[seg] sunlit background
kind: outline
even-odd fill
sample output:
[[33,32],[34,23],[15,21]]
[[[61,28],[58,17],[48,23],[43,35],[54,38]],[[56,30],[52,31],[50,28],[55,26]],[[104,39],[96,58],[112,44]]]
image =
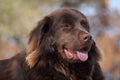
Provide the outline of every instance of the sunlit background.
[[0,0],[0,60],[5,59],[7,59],[17,54],[17,52],[21,51],[22,50],[26,48],[27,42],[29,32],[36,26],[38,21],[44,17],[46,15],[56,9],[63,7],[71,7],[77,9],[86,15],[89,21],[89,22],[91,29],[91,33],[96,41],[97,44],[101,51],[102,55],[102,59],[100,62],[101,65],[107,80],[120,80],[120,0]]

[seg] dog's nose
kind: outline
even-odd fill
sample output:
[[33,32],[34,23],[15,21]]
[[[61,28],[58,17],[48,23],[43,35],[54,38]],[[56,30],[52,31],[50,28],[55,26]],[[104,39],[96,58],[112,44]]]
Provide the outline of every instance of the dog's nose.
[[82,34],[82,40],[83,42],[87,42],[87,41],[91,40],[92,37],[91,36],[89,33],[86,33]]
[[87,32],[84,32],[79,35],[80,37],[80,41],[84,42],[82,43],[90,41],[92,39],[91,35]]

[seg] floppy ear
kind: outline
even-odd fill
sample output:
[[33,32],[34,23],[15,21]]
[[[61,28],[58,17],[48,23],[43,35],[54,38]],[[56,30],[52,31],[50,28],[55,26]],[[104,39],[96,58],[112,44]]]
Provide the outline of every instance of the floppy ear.
[[52,23],[50,22],[52,22],[51,18],[47,16],[48,17],[46,17],[38,23],[37,27],[36,27],[31,31],[29,40],[28,45],[26,50],[27,54],[26,60],[29,66],[32,67],[37,63],[42,52],[41,49],[41,44],[46,34],[47,34]]
[[97,60],[97,61],[101,59],[101,55],[100,51],[96,45],[96,44],[93,40],[93,42],[90,52],[89,52],[91,57],[95,57],[93,59]]

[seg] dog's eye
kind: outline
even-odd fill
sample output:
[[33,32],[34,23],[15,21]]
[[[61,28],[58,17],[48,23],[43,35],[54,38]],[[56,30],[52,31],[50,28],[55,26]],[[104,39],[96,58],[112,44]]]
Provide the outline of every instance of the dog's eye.
[[67,24],[63,24],[63,27],[67,28],[71,28],[71,25]]
[[80,23],[83,27],[88,28],[89,28],[88,23],[84,20],[83,19]]

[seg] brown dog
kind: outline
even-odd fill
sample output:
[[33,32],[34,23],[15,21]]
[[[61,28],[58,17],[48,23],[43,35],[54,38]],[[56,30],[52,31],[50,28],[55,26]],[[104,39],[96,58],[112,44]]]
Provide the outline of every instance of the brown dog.
[[37,27],[30,33],[30,36],[28,44],[26,49],[10,59],[0,61],[0,80],[104,80],[104,78],[100,67],[98,63],[100,56],[99,52],[89,32],[89,25],[85,16],[77,10],[73,9],[62,8],[55,11],[50,14],[42,19],[39,23]]

